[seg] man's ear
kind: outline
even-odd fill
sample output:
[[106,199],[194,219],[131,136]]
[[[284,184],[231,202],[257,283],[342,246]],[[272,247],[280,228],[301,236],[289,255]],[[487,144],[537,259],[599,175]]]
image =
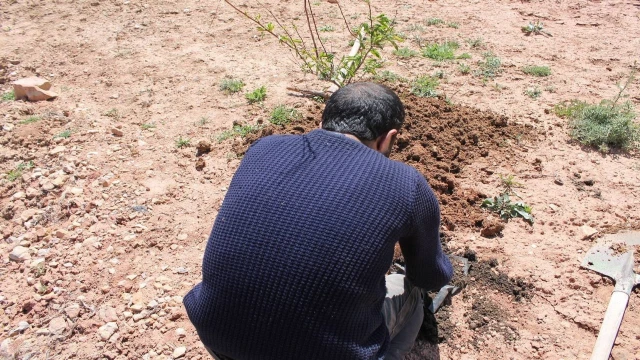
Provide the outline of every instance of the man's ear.
[[376,150],[381,153],[388,157],[391,152],[396,140],[398,132],[396,129],[393,129],[378,137],[376,141]]

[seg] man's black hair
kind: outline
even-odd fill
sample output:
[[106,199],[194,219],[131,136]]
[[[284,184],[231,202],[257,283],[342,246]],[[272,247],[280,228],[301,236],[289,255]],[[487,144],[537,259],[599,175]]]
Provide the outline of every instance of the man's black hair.
[[322,117],[322,129],[340,133],[350,134],[362,141],[375,140],[381,135],[393,129],[399,130],[402,125],[405,116],[403,104],[395,92],[383,85],[367,82],[359,82],[345,86],[334,93],[327,102]]

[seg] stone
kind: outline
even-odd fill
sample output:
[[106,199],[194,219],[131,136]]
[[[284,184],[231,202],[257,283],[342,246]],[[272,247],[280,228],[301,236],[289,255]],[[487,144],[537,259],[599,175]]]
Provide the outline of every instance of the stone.
[[555,212],[557,212],[559,210],[559,206],[556,205],[552,203],[548,205],[551,210]]
[[83,189],[81,188],[74,187],[70,189],[69,192],[74,195],[77,196],[81,195],[83,193]]
[[26,195],[28,199],[31,199],[41,194],[42,193],[38,190],[32,187],[28,187],[26,191]]
[[14,93],[16,100],[26,99],[30,101],[40,101],[52,99],[57,97],[56,93],[52,91],[49,91],[51,87],[51,83],[45,79],[34,77],[27,78],[24,78],[13,82],[14,89]]
[[23,192],[21,191],[17,191],[19,192],[14,193],[11,198],[14,199],[21,199],[25,197],[27,195]]
[[172,358],[176,359],[184,356],[186,352],[186,347],[183,346],[175,348],[172,354]]
[[56,238],[60,239],[64,239],[68,237],[69,234],[68,231],[67,231],[63,229],[60,229],[56,230],[55,234],[54,234]]
[[54,334],[58,335],[63,333],[67,328],[67,323],[64,317],[60,316],[60,317],[53,318],[49,323],[48,330],[53,334]]
[[67,180],[68,178],[68,176],[64,175],[63,175],[56,177],[52,182],[52,184],[56,187],[62,187]]
[[11,132],[14,128],[15,126],[13,124],[7,123],[5,124],[4,124],[2,128],[4,131]]
[[37,209],[27,209],[21,213],[21,218],[23,222],[25,222],[29,220],[39,212]]
[[181,337],[182,337],[186,336],[186,332],[184,328],[177,328],[175,331],[176,336]]
[[582,238],[583,240],[587,240],[593,238],[598,232],[599,231],[587,225],[584,225],[580,227],[580,229],[582,234]]
[[117,321],[118,319],[116,311],[113,307],[105,307],[100,309],[99,314],[100,318],[104,321],[108,323]]
[[66,147],[64,146],[57,146],[48,153],[51,155],[56,155],[65,151],[66,149]]
[[180,233],[177,237],[177,239],[182,241],[187,239],[188,238],[188,234],[184,233]]
[[21,246],[16,246],[11,252],[9,256],[10,260],[18,262],[22,262],[30,259],[31,257],[29,253],[29,249],[25,247]]
[[107,340],[118,330],[118,326],[116,322],[109,322],[99,328],[98,330],[98,334],[101,338],[102,339],[106,341]]
[[80,306],[76,303],[72,303],[74,304],[71,304],[64,309],[65,312],[69,318],[74,319],[78,317],[80,313]]
[[111,130],[110,130],[113,135],[117,137],[122,137],[124,134],[122,130],[116,127],[112,127]]

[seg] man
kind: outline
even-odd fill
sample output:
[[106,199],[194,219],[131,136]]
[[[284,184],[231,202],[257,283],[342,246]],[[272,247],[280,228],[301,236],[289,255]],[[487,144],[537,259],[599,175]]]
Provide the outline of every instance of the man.
[[[252,360],[265,359],[400,359],[411,349],[423,319],[422,290],[436,289],[448,283],[452,275],[452,268],[439,243],[439,205],[424,177],[411,167],[388,158],[404,119],[404,108],[398,96],[385,86],[370,83],[355,83],[338,90],[327,102],[322,118],[322,128],[303,135],[279,135],[266,137],[253,144],[246,154],[233,178],[210,235],[203,261],[203,281],[187,294],[184,301],[188,314],[205,346],[216,359]],[[406,263],[407,274],[384,276],[391,266],[395,244],[399,241]]]

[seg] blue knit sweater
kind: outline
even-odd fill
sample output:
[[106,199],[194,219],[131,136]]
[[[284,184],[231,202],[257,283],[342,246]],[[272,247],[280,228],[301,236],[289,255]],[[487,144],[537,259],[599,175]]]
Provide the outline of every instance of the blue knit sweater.
[[414,285],[427,289],[435,289],[447,284],[452,275],[452,268],[439,243],[439,208],[436,198],[424,178],[412,167],[389,159],[362,144],[343,135],[322,130],[315,130],[305,135],[276,135],[261,139],[249,149],[233,178],[208,240],[202,267],[203,280],[184,297],[184,306],[203,343],[215,352],[236,360],[285,359],[380,359],[387,349],[388,335],[381,310],[385,294],[385,275],[391,264],[395,245],[399,240],[406,261],[407,275]]

